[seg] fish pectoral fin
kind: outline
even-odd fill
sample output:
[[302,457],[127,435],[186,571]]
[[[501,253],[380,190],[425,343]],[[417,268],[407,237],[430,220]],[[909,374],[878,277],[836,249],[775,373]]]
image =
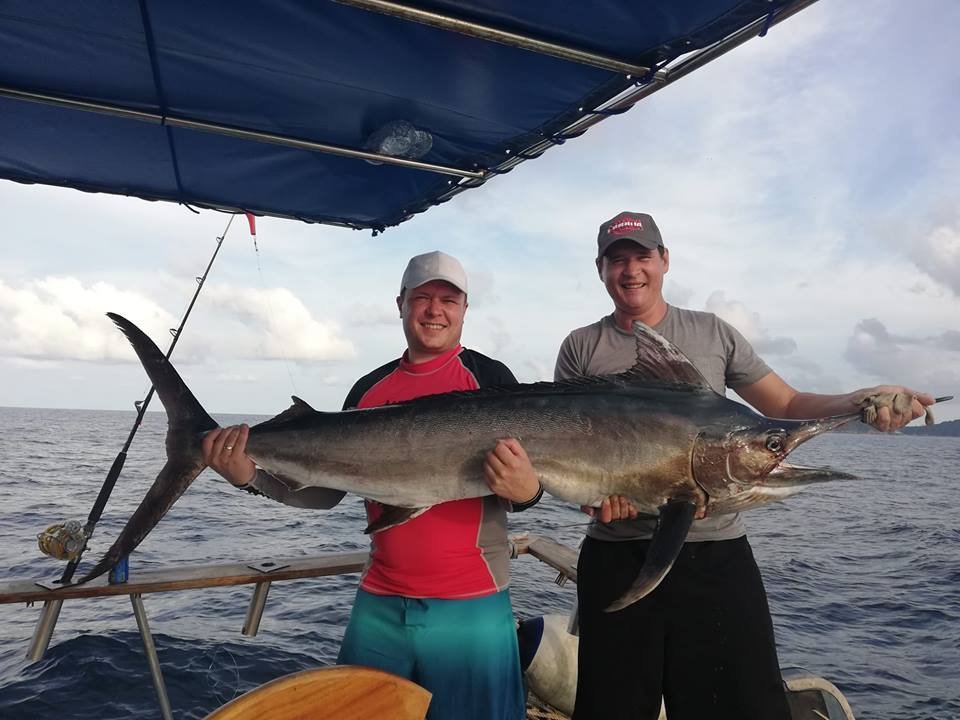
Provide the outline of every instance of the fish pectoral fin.
[[364,531],[367,534],[371,534],[385,530],[402,524],[417,517],[427,511],[432,506],[422,507],[403,507],[381,504],[382,511],[378,518],[369,524]]
[[657,528],[650,543],[642,568],[631,587],[618,599],[606,608],[604,612],[614,612],[625,608],[653,591],[660,583],[672,567],[685,541],[696,512],[696,503],[686,500],[671,500],[659,508],[659,518]]

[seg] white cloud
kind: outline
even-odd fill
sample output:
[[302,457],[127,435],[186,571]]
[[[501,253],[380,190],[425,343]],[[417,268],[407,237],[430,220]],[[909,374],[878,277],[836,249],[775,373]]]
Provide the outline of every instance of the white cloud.
[[934,279],[951,289],[955,295],[960,296],[960,221],[955,227],[943,226],[937,227],[930,233],[916,241],[913,247],[912,256],[917,266],[927,273]]
[[935,347],[944,350],[960,352],[960,331],[948,330],[941,334],[930,339],[931,344]]
[[694,295],[694,291],[681,283],[675,282],[668,276],[663,289],[664,298],[669,303],[677,307],[689,307],[692,301]]
[[396,306],[384,305],[365,304],[353,304],[348,308],[346,316],[349,325],[362,327],[385,326],[396,327],[399,321],[399,314]]
[[523,373],[524,377],[518,379],[523,382],[554,381],[554,368],[532,360],[526,360],[523,365],[523,369],[528,372]]
[[237,373],[218,373],[212,379],[217,382],[227,383],[248,384],[254,384],[260,380],[256,375]]
[[797,343],[790,337],[772,336],[762,323],[759,314],[751,311],[741,302],[734,300],[727,300],[724,291],[715,291],[708,297],[705,309],[715,314],[735,327],[744,335],[758,353],[762,355],[789,355],[797,349]]
[[512,337],[503,319],[499,317],[493,316],[488,319],[488,326],[487,333],[492,343],[489,352],[495,357],[512,344]]
[[220,284],[211,286],[204,291],[207,301],[243,328],[230,344],[236,356],[251,359],[274,359],[300,361],[330,361],[350,358],[355,355],[354,346],[341,336],[339,326],[336,322],[316,320],[301,300],[284,287],[265,290],[234,287]]
[[105,310],[121,309],[136,317],[147,331],[173,326],[174,318],[151,300],[136,292],[122,290],[104,282],[97,282],[87,286],[74,277],[48,277],[44,279],[24,282],[17,288],[0,281],[0,354],[37,360],[127,361],[132,358],[128,343],[105,316]]
[[933,337],[913,337],[891,333],[883,323],[875,318],[861,320],[856,326],[848,341],[845,357],[862,372],[880,382],[893,382],[905,385],[916,390],[932,392],[936,394],[948,391],[952,393],[960,384],[960,337],[960,333],[949,331]]
[[[0,355],[36,360],[133,361],[134,357],[126,340],[105,316],[105,311],[117,311],[135,323],[164,349],[170,336],[167,329],[179,326],[179,319],[139,292],[120,289],[108,283],[98,282],[87,285],[75,277],[49,277],[12,286],[0,281]],[[184,363],[226,354],[232,357],[264,360],[281,359],[296,361],[331,361],[353,357],[355,353],[352,343],[342,338],[337,323],[316,320],[301,301],[286,289],[258,290],[233,288],[225,285],[207,285],[203,293],[208,310],[203,320],[192,320],[200,325],[201,332],[193,333],[178,353],[178,361]],[[216,334],[203,329],[211,327],[222,329]]]

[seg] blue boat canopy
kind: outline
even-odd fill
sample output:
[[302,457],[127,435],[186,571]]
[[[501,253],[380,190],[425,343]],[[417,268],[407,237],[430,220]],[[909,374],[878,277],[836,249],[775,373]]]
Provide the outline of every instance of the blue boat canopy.
[[383,230],[510,169],[579,134],[604,117],[629,109],[635,102],[810,4],[814,0],[601,0],[585,3],[562,0],[438,0],[412,3],[383,0],[277,0],[254,2],[171,0],[6,0],[0,13],[0,177],[24,183],[38,183],[361,228]]

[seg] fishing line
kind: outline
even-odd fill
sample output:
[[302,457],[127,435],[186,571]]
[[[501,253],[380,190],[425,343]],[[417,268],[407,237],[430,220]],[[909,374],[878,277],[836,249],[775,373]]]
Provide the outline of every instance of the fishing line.
[[[124,465],[128,450],[142,422],[145,413],[155,390],[152,385],[143,400],[135,401],[137,416],[122,448],[116,457],[106,477],[83,529],[82,544],[78,552],[64,553],[70,559],[59,581],[60,585],[70,582],[98,522]],[[164,358],[169,360],[185,326],[235,216],[231,215],[221,236],[217,238],[216,247],[202,275],[196,277],[197,286],[178,327],[170,329],[172,340]],[[57,544],[44,540],[58,526],[52,526],[38,536],[38,545],[42,551],[46,545],[59,550]]]
[[[204,274],[194,278],[198,286],[185,310],[179,327],[168,329],[173,339],[173,340],[166,354],[168,360],[175,347],[186,320],[189,316],[205,281],[208,273],[224,239],[232,224],[237,214],[231,212],[228,221],[222,234],[216,238],[217,246]],[[135,406],[139,411],[141,403],[148,403],[153,394],[153,386],[151,385],[148,390],[145,401],[136,401]]]
[[[206,675],[208,679],[209,686],[219,704],[223,705],[239,695],[240,681],[239,666],[235,656],[224,646],[216,646],[210,654],[210,662],[207,668]],[[217,656],[221,653],[226,653],[232,662],[233,678],[232,684],[220,679],[217,670],[226,670],[226,664]],[[226,693],[221,694],[221,685],[226,687]]]
[[[246,213],[247,218],[252,238],[261,289],[263,295],[267,305],[268,323],[276,327],[272,306],[263,276],[257,239],[255,217],[250,213]],[[293,395],[299,395],[290,367],[289,360],[283,341],[282,333],[277,332],[277,339],[280,349],[281,356],[293,390]]]

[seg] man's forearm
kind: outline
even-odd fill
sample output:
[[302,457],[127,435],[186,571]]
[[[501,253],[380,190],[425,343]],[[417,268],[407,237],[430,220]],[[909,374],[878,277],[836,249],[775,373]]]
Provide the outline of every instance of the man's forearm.
[[854,393],[831,395],[827,395],[812,393],[798,392],[787,405],[785,417],[791,419],[805,419],[826,417],[857,412],[858,408],[854,401]]

